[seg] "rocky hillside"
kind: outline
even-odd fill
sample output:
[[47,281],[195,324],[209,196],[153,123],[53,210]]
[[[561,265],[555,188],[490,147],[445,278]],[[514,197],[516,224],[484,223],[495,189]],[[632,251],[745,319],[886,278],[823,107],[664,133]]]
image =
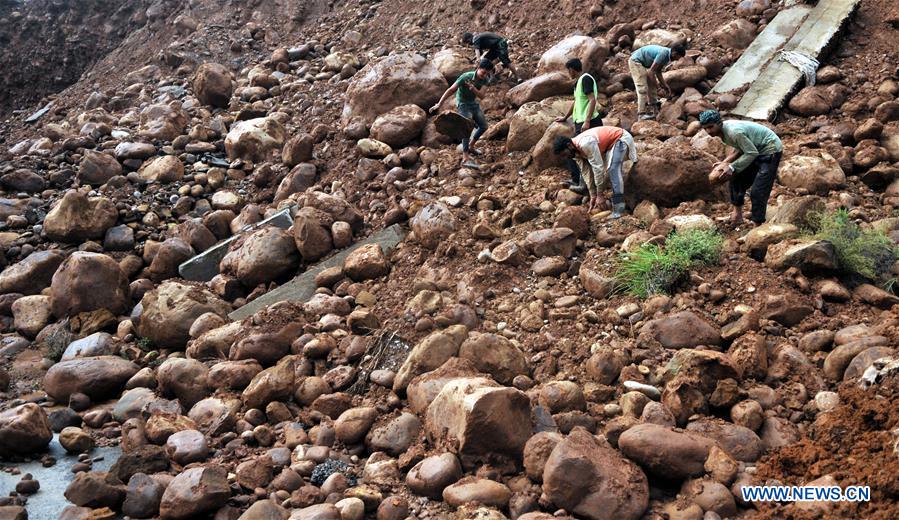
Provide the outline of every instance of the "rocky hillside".
[[[730,226],[728,201],[707,176],[725,145],[699,129],[697,115],[706,108],[732,109],[736,96],[708,94],[715,82],[783,6],[767,0],[697,1],[679,13],[663,2],[444,2],[205,2],[59,2],[0,2],[0,61],[21,74],[4,76],[0,134],[0,463],[11,475],[25,458],[55,465],[45,449],[55,442],[80,461],[67,486],[65,518],[390,519],[895,518],[899,469],[893,446],[899,386],[893,361],[899,339],[899,298],[893,293],[899,218],[899,86],[894,5],[887,0],[865,0],[837,47],[818,71],[816,85],[799,90],[774,125],[786,150],[763,227]],[[626,175],[629,215],[617,221],[586,210],[579,195],[562,187],[568,175],[548,149],[553,137],[573,130],[553,121],[566,111],[572,82],[559,71],[575,55],[599,76],[606,122],[632,131],[641,157]],[[518,85],[503,77],[488,87],[483,106],[490,122],[479,170],[459,167],[459,152],[426,112],[456,76],[473,67],[457,36],[465,29],[494,29],[510,37],[511,55],[529,79]],[[676,96],[665,101],[658,121],[635,121],[636,102],[625,60],[635,45],[688,41],[689,54],[665,72]],[[742,498],[743,485],[871,485],[870,503],[752,503]],[[46,491],[26,475],[0,499],[0,514],[16,518]],[[108,472],[93,470],[90,450],[113,444],[122,454]],[[200,274],[178,266],[218,246]],[[293,297],[255,310],[289,288]],[[24,118],[50,103],[48,110],[26,125]]]

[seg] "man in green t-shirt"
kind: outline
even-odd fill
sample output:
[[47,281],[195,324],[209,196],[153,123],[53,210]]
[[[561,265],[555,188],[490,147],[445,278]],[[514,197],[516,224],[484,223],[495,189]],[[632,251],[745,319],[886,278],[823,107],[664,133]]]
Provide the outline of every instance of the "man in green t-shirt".
[[743,220],[742,207],[748,190],[751,202],[751,220],[754,225],[759,225],[765,222],[767,205],[777,173],[783,150],[782,142],[772,130],[758,123],[736,120],[723,122],[720,114],[715,110],[706,110],[700,114],[699,121],[703,129],[712,136],[720,137],[724,143],[734,149],[723,161],[716,164],[710,176],[712,180],[729,180],[730,198],[733,208],[731,219],[734,224],[740,224]]
[[633,52],[628,62],[629,68],[638,98],[638,119],[653,119],[658,109],[658,91],[660,87],[666,96],[671,97],[672,93],[662,73],[663,69],[671,62],[685,56],[686,50],[684,44],[678,44],[669,48],[658,45],[646,45]]
[[[576,135],[591,128],[602,126],[602,111],[599,106],[597,98],[598,94],[598,86],[595,79],[588,73],[583,73],[583,66],[581,60],[577,58],[573,58],[566,63],[566,69],[570,77],[577,78],[574,91],[574,99],[571,107],[564,117],[557,118],[556,122],[565,122],[571,116],[573,121]],[[580,174],[579,168],[573,159],[567,159],[566,162],[572,178],[569,185],[573,192],[586,193],[586,186]]]
[[462,139],[462,165],[477,168],[478,164],[471,160],[470,154],[480,155],[479,151],[475,148],[475,144],[480,137],[488,129],[488,123],[478,101],[483,95],[482,87],[487,84],[493,65],[488,59],[482,59],[476,70],[464,73],[447,89],[436,104],[430,109],[430,113],[436,113],[441,105],[450,95],[455,94],[456,107],[459,114],[474,121],[476,126],[471,136]]

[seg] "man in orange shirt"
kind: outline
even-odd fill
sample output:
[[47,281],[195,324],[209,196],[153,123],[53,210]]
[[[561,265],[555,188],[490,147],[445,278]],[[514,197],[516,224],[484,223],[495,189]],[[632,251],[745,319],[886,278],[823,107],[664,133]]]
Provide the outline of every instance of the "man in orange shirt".
[[605,203],[601,198],[599,191],[605,183],[607,172],[612,188],[612,218],[621,218],[625,210],[622,168],[626,155],[633,163],[637,162],[636,147],[632,136],[626,131],[617,127],[604,126],[589,129],[572,138],[561,136],[554,141],[554,152],[564,159],[577,159],[582,165],[572,162],[574,167],[584,171],[589,169],[591,173],[583,176],[587,184],[590,210],[595,210]]

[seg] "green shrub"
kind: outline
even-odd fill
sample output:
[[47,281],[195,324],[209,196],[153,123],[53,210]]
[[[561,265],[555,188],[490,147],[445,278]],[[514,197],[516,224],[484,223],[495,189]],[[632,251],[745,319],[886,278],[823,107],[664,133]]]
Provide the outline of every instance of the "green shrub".
[[841,209],[835,212],[814,215],[812,220],[815,229],[814,238],[828,241],[833,244],[837,263],[840,270],[851,276],[853,276],[888,287],[893,285],[895,278],[892,273],[893,266],[897,259],[897,249],[893,241],[885,232],[875,229],[863,229],[850,218],[847,210]]
[[716,230],[698,229],[679,233],[672,233],[666,240],[665,248],[668,253],[688,259],[694,265],[711,265],[718,262],[724,238]]
[[694,266],[714,264],[718,261],[724,237],[712,230],[693,230],[682,233],[674,233],[668,237],[664,248],[654,244],[647,244],[630,253],[623,253],[619,256],[615,273],[616,284],[619,291],[625,292],[644,298],[652,295],[669,293],[680,283],[686,279],[689,269]]

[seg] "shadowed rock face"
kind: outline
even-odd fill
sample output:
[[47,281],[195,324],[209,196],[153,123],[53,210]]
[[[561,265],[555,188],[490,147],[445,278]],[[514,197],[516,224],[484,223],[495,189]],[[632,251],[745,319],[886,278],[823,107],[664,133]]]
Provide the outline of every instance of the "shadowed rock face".
[[17,74],[4,74],[0,79],[0,115],[5,115],[12,110],[28,108],[45,96],[59,91],[77,81],[89,66],[116,47],[132,32],[144,24],[147,16],[140,16],[152,2],[148,0],[134,0],[127,2],[112,0],[90,0],[74,2],[55,0],[31,0],[27,1],[3,0],[0,4],[0,67],[4,70],[16,70]]

